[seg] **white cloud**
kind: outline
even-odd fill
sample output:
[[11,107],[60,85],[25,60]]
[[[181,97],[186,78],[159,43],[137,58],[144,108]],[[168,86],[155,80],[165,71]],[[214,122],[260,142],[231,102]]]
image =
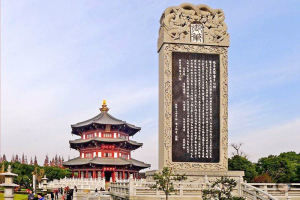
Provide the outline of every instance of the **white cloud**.
[[242,133],[237,136],[229,138],[230,143],[236,143],[240,142],[244,143],[242,148],[245,153],[250,156],[251,161],[257,161],[259,158],[268,156],[269,155],[275,155],[279,154],[283,152],[291,151],[300,152],[300,147],[299,143],[300,139],[300,118],[297,119],[293,120],[283,124],[277,124],[270,127],[259,130],[248,131],[246,134]]

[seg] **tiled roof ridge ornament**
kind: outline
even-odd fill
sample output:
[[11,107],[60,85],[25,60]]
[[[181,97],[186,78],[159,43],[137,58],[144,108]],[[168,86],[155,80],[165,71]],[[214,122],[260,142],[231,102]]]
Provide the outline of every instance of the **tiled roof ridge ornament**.
[[103,100],[102,108],[100,108],[100,111],[103,112],[107,112],[109,109],[106,104],[106,100]]

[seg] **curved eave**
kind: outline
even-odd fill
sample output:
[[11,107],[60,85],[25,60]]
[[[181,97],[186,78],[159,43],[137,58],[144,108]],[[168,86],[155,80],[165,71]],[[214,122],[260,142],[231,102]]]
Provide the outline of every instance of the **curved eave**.
[[92,123],[81,126],[79,126],[71,125],[72,130],[72,134],[79,135],[80,135],[79,132],[83,132],[87,130],[90,130],[91,127],[95,128],[95,125],[105,125],[120,126],[125,125],[125,128],[130,129],[129,134],[128,132],[129,136],[133,136],[134,135],[139,131],[141,130],[141,127],[132,126],[128,124],[106,124],[102,123],[92,122]]
[[93,158],[82,158],[79,157],[72,159],[63,163],[63,165],[67,167],[76,166],[88,165],[89,164],[111,166],[134,166],[142,169],[146,168],[151,167],[151,165],[134,159],[129,159],[129,160],[121,158],[101,158],[97,157]]
[[78,124],[71,125],[73,135],[74,134],[79,134],[78,132],[79,130],[77,129],[83,129],[88,128],[92,126],[94,129],[95,125],[105,125],[120,126],[124,126],[124,128],[129,129],[131,130],[129,135],[131,136],[135,134],[137,132],[141,130],[141,127],[138,127],[125,121],[118,119],[106,112],[101,112],[101,113],[94,117],[85,121],[77,123]]

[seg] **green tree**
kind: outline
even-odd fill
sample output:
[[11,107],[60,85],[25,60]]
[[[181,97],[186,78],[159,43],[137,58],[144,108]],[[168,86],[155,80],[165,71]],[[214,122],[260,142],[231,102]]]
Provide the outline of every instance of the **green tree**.
[[245,171],[245,175],[244,179],[248,181],[246,182],[251,182],[253,178],[257,176],[258,174],[256,170],[256,168],[254,164],[252,163],[245,157],[237,155],[236,155],[231,158],[228,159],[228,166],[229,170],[236,170]]
[[62,169],[58,167],[44,167],[45,173],[47,177],[49,180],[58,179],[66,177],[70,177],[72,173],[71,172],[69,169]]
[[236,187],[237,183],[234,179],[230,179],[225,177],[220,178],[222,179],[218,179],[212,184],[211,188],[213,189],[203,190],[202,196],[203,200],[213,200],[217,199],[222,200],[244,200],[244,198],[240,197],[233,197],[232,194],[233,189]]
[[163,172],[155,173],[154,175],[154,179],[156,183],[150,188],[161,190],[159,191],[164,191],[164,192],[166,196],[166,200],[168,200],[168,196],[173,192],[175,191],[173,184],[173,181],[178,181],[185,180],[188,178],[184,175],[174,175],[169,167],[164,167],[162,171]]
[[259,159],[258,163],[257,164],[257,170],[259,174],[265,174],[265,173],[271,176],[275,183],[290,183],[294,172],[293,173],[293,168],[291,163],[288,159],[277,156],[270,155],[270,156],[263,158]]
[[295,153],[297,152],[290,151],[292,152],[287,152],[281,153],[278,157],[289,160],[289,161],[291,164],[292,169],[293,173],[292,172],[291,182],[297,183],[300,182],[300,175],[299,171],[300,163],[300,154]]

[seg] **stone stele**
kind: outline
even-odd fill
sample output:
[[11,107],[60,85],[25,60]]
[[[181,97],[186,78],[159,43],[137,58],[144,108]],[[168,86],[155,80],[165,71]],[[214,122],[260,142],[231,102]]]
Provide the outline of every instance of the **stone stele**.
[[[203,181],[205,175],[212,178],[224,176],[237,178],[244,175],[244,172],[238,171],[228,171],[228,59],[229,35],[225,21],[225,13],[220,9],[213,9],[206,5],[195,5],[188,3],[180,4],[182,5],[169,7],[164,11],[160,19],[160,25],[158,42],[159,64],[159,168],[158,172],[164,167],[171,167],[175,173],[184,173],[194,180]],[[172,67],[173,60],[172,56],[174,52],[197,54],[215,54],[219,56],[219,70],[219,99],[219,146],[218,150],[219,156],[218,162],[172,162],[172,141],[173,135],[172,118],[172,103],[173,99],[172,84]],[[156,171],[150,171],[145,174],[151,177]]]

